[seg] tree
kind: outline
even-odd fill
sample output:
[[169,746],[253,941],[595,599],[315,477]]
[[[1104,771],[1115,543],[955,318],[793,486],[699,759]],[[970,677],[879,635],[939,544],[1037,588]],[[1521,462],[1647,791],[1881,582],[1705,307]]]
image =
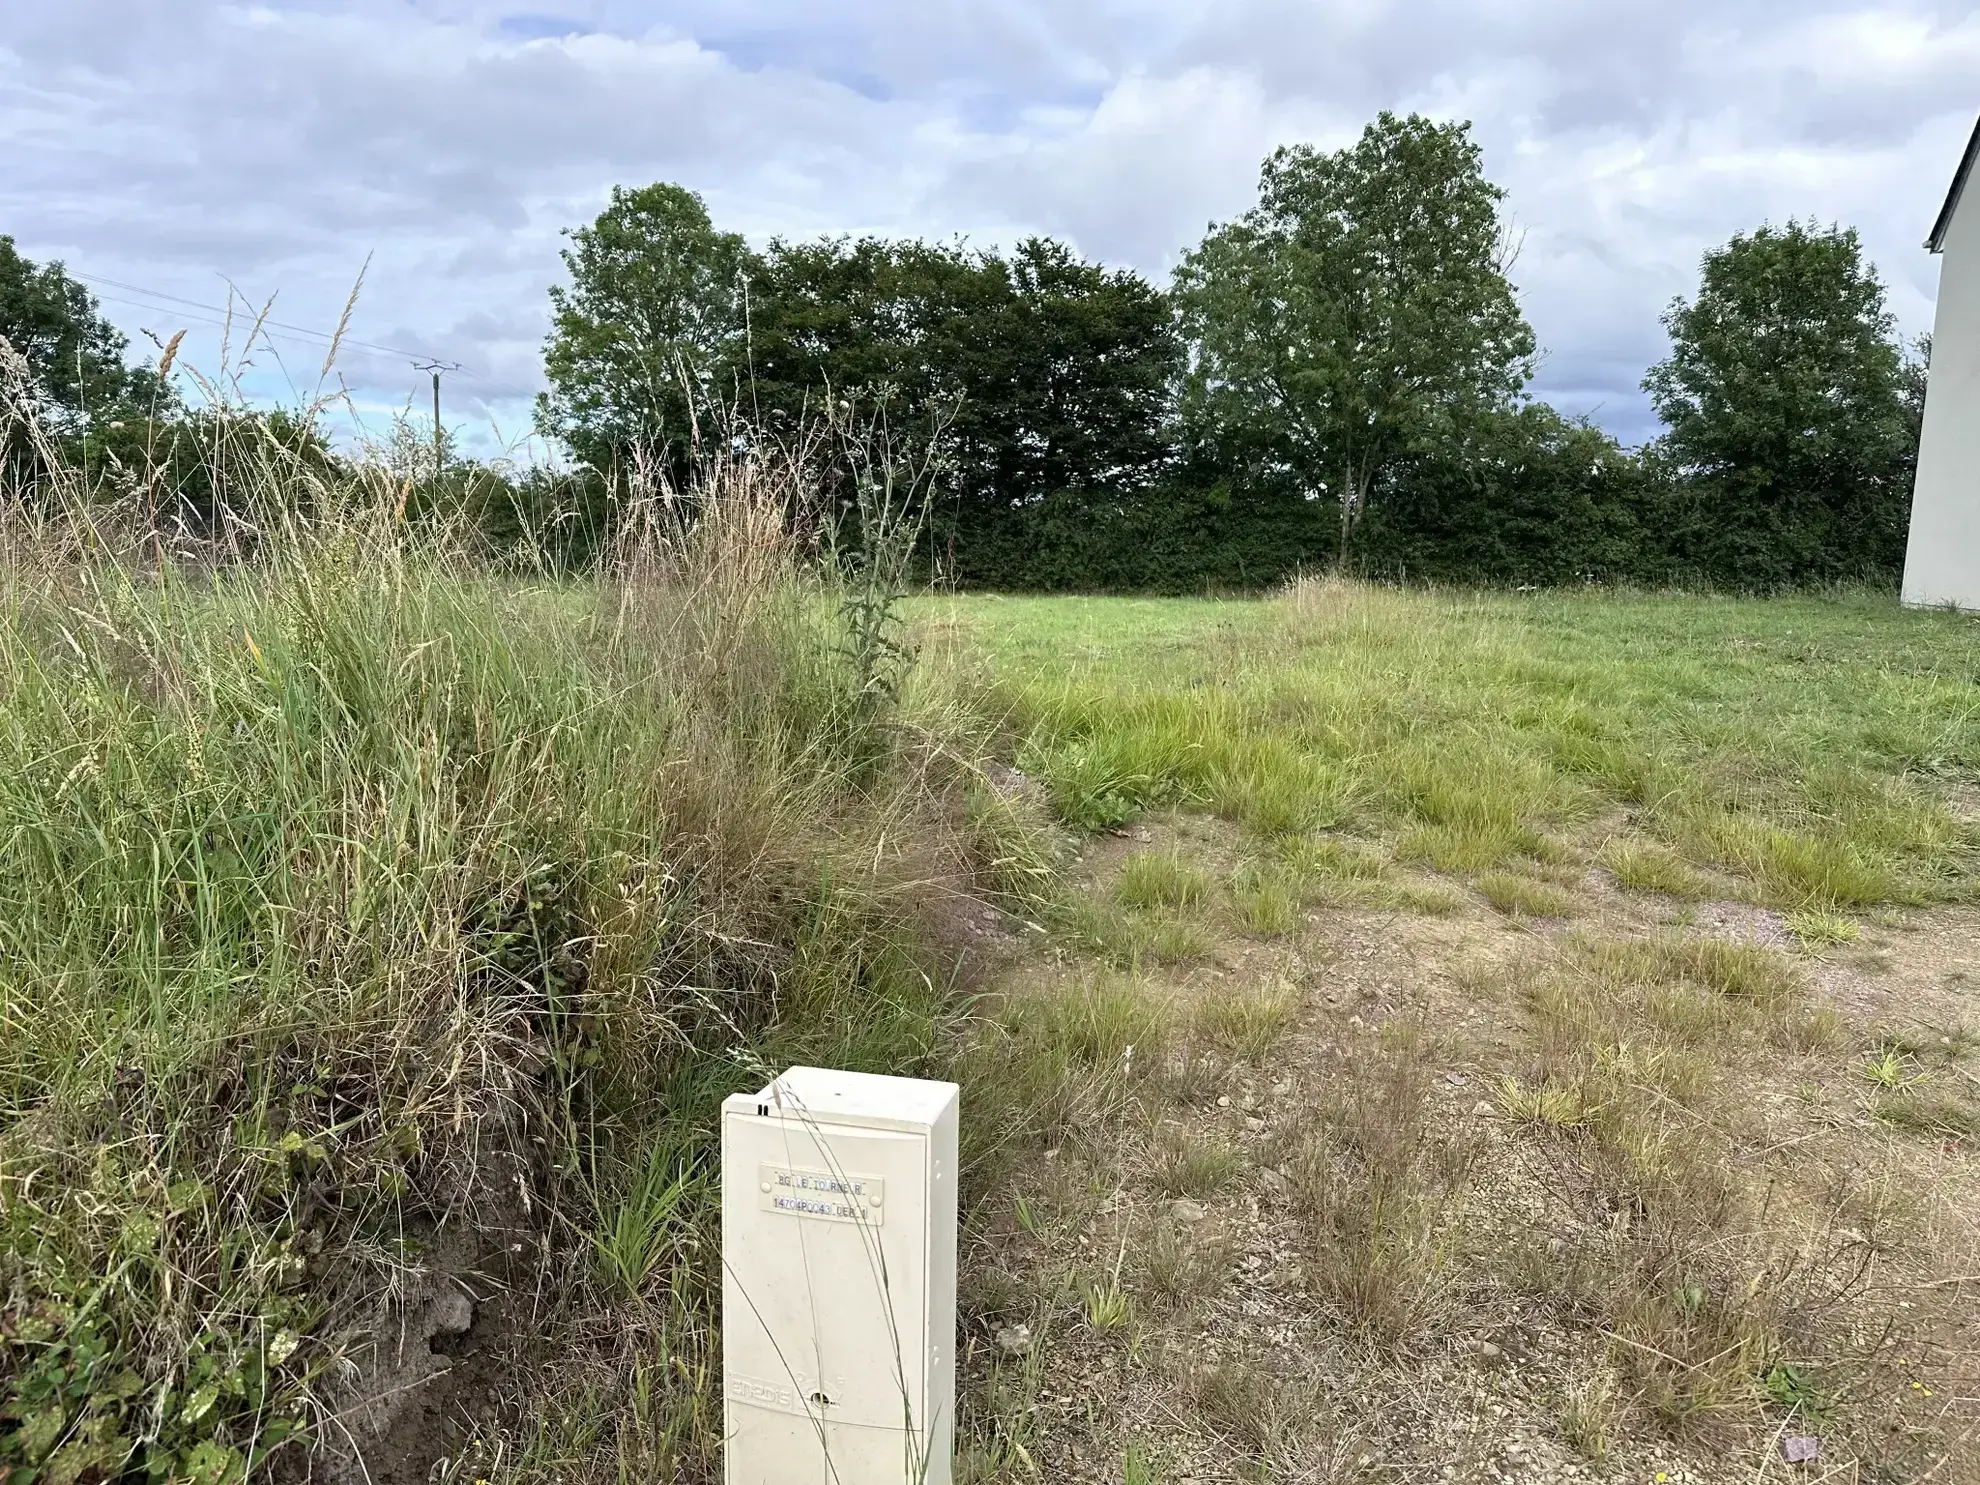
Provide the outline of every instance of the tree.
[[895,429],[941,430],[944,471],[931,514],[930,539],[949,547],[962,574],[978,579],[1007,576],[1018,519],[1048,497],[1115,498],[1146,485],[1170,455],[1168,420],[1178,352],[1164,297],[1140,276],[1087,262],[1063,243],[1033,237],[1008,257],[949,244],[871,239],[773,243],[762,259],[753,294],[751,376],[744,402],[767,421],[795,419],[829,393],[870,403],[884,395]]
[[1178,269],[1174,293],[1193,358],[1184,393],[1185,412],[1200,429],[1258,450],[1268,472],[1293,481],[1308,500],[1330,495],[1339,502],[1339,559],[1348,562],[1353,532],[1383,472],[1398,458],[1490,409],[1508,406],[1529,379],[1534,342],[1506,275],[1506,245],[1498,214],[1503,192],[1485,178],[1468,126],[1382,113],[1354,146],[1327,155],[1307,145],[1279,149],[1264,162],[1258,205],[1235,222],[1214,228]]
[[267,523],[278,511],[303,515],[318,509],[322,490],[342,476],[345,470],[314,419],[285,410],[228,407],[176,412],[172,417],[147,421],[133,437],[143,440],[139,448],[93,451],[100,460],[120,466],[124,478],[143,492],[158,528],[199,538],[238,537]]
[[1931,334],[1921,334],[1913,340],[1904,357],[1900,373],[1899,393],[1911,468],[1915,471],[1916,454],[1921,441],[1924,409],[1928,385],[1932,345]]
[[1885,576],[1901,568],[1908,521],[1909,463],[1917,437],[1906,407],[1906,372],[1880,279],[1863,257],[1856,231],[1789,222],[1784,228],[1764,226],[1705,254],[1697,299],[1674,301],[1664,318],[1672,353],[1648,373],[1643,384],[1666,428],[1661,448],[1685,481],[1669,537],[1676,553],[1704,577],[1745,587]]
[[773,241],[759,262],[752,288],[748,407],[765,420],[795,421],[826,396],[889,401],[896,418],[953,417],[970,378],[960,360],[979,341],[1007,291],[992,259],[954,245],[908,240],[825,238],[808,242]]
[[12,237],[0,236],[0,333],[25,359],[37,410],[54,434],[82,433],[93,420],[104,421],[147,403],[157,389],[156,378],[125,363],[127,341],[101,314],[95,298],[56,261],[39,266],[19,253]]
[[1064,244],[1036,236],[1021,243],[1008,261],[994,264],[1009,284],[991,344],[980,345],[967,406],[982,453],[975,498],[986,510],[1013,510],[1059,492],[1124,494],[1144,488],[1171,458],[1169,424],[1179,352],[1165,296],[1137,274],[1086,262]]
[[636,190],[614,187],[609,205],[590,226],[575,229],[563,257],[572,282],[550,289],[554,325],[546,344],[545,372],[551,389],[538,398],[538,430],[563,441],[580,459],[608,472],[643,463],[683,482],[692,464],[698,427],[712,411],[729,406],[745,363],[746,285],[753,261],[741,235],[716,231],[700,197],[678,185],[658,184]]
[[[22,359],[25,386],[9,386],[21,371],[8,372],[0,381],[0,492],[19,493],[38,487],[49,473],[41,444],[14,424],[15,415],[30,416],[68,461],[98,483],[108,471],[120,487],[147,464],[158,427],[181,411],[168,385],[154,370],[126,363],[126,338],[102,316],[94,297],[56,261],[40,266],[21,255],[11,237],[0,236],[0,335]],[[20,399],[25,407],[5,405]]]

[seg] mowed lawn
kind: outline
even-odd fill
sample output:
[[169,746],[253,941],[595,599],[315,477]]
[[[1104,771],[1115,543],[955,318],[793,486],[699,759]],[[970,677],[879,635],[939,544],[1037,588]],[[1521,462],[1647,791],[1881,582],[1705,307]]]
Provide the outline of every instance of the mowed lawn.
[[1046,784],[1066,819],[1090,827],[1112,825],[1155,805],[1193,805],[1234,820],[1251,835],[1288,838],[1336,828],[1397,834],[1398,856],[1446,872],[1478,872],[1555,855],[1563,838],[1595,822],[1625,828],[1616,862],[1624,875],[1702,868],[1734,877],[1755,900],[1786,909],[1844,910],[1969,896],[1980,803],[1980,620],[1903,610],[1885,594],[1773,600],[1614,594],[1481,595],[1410,592],[1313,581],[1273,601],[962,597],[928,600],[921,615],[932,636],[961,631],[970,649],[988,656],[1025,738],[1019,764]]

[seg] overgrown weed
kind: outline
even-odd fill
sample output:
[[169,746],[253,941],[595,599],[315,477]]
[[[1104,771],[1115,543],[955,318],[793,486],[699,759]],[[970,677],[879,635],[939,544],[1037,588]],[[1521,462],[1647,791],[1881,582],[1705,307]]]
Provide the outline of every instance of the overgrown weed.
[[1454,1206],[1469,1177],[1471,1148],[1461,1134],[1437,1127],[1430,1092],[1433,1062],[1420,1029],[1400,1022],[1385,1030],[1382,1047],[1355,1068],[1316,1130],[1303,1141],[1290,1165],[1291,1186],[1311,1225],[1310,1275],[1318,1293],[1336,1308],[1348,1329],[1384,1351],[1408,1352],[1447,1319],[1456,1300]]
[[[0,1057],[0,1403],[9,1417],[0,1466],[42,1477],[234,1478],[346,1446],[338,1415],[389,1425],[393,1401],[371,1397],[397,1316],[422,1293],[488,1267],[540,1291],[539,1347],[491,1322],[479,1340],[512,1402],[548,1397],[540,1439],[485,1438],[513,1470],[648,1477],[707,1471],[719,1444],[712,1376],[714,1108],[768,1066],[810,1059],[900,1073],[935,1068],[941,1058],[947,905],[979,890],[1020,891],[1043,870],[1020,810],[983,803],[981,750],[960,702],[858,675],[832,596],[789,536],[806,472],[767,455],[721,463],[684,503],[632,502],[596,585],[496,568],[439,513],[409,516],[407,490],[378,469],[307,466],[266,445],[239,450],[251,509],[224,538],[158,530],[50,458],[35,492],[0,499],[0,945],[8,967],[8,1036]],[[1110,1035],[1097,1007],[1074,1048]]]

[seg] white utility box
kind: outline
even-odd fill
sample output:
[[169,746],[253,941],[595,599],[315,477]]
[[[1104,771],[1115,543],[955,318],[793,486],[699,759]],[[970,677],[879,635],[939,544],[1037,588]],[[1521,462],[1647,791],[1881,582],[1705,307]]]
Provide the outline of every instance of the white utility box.
[[954,1424],[958,1088],[953,1084],[795,1067],[757,1094],[731,1096],[723,1105],[722,1145],[726,1482],[734,1485],[949,1485]]

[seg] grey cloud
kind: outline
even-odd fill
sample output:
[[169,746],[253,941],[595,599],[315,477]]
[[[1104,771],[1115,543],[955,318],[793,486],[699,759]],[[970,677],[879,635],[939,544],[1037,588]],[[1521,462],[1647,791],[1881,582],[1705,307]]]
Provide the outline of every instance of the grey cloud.
[[[0,183],[0,230],[80,270],[215,304],[228,276],[256,297],[281,288],[284,319],[329,327],[361,262],[373,254],[356,337],[468,363],[449,404],[517,426],[526,419],[562,229],[594,214],[611,184],[675,178],[705,193],[719,219],[757,235],[870,230],[1001,240],[1045,230],[1161,278],[1209,222],[1244,209],[1263,153],[1288,139],[1344,142],[1380,106],[1470,117],[1527,239],[1516,277],[1548,354],[1539,388],[1632,438],[1652,431],[1637,380],[1663,347],[1657,314],[1692,283],[1703,248],[1768,216],[1859,222],[1909,329],[1924,328],[1936,274],[1917,246],[1980,99],[1980,18],[1951,0],[1607,0],[1098,0],[522,0],[319,0],[275,6],[71,0],[10,6],[0,18],[0,121],[10,152]],[[400,357],[354,350],[343,368],[366,405],[396,407],[424,385]],[[171,326],[169,310],[110,306],[127,328]],[[285,382],[264,369],[254,389],[281,396]]]

